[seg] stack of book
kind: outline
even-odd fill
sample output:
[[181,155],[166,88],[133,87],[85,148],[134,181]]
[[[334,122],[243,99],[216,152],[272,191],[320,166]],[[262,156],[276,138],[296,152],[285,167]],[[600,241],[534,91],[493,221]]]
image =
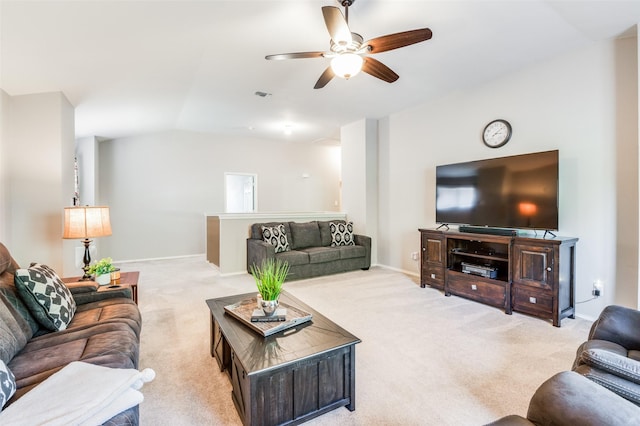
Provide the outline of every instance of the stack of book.
[[286,304],[281,302],[280,306],[272,316],[265,316],[263,311],[257,307],[257,302],[256,298],[246,299],[234,304],[225,306],[225,312],[237,319],[255,331],[266,337],[278,332],[292,328],[310,321],[313,318],[311,314],[295,307]]

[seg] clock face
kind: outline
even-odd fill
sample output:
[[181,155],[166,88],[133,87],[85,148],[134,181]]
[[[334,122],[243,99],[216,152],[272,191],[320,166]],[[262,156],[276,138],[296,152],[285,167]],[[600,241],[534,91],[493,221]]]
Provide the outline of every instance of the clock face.
[[511,126],[508,122],[504,120],[499,119],[491,122],[486,126],[483,132],[483,140],[486,145],[492,148],[497,148],[502,146],[506,144],[509,140],[511,136],[512,132]]

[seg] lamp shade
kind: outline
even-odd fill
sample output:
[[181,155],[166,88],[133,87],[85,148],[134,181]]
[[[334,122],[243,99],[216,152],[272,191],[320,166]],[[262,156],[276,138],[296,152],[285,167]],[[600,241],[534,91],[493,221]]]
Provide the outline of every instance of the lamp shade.
[[331,67],[335,75],[343,78],[348,79],[354,76],[359,73],[362,68],[363,64],[363,58],[359,55],[352,53],[344,53],[339,55],[332,59],[331,63]]
[[64,233],[63,238],[68,239],[82,239],[106,236],[112,235],[109,214],[109,208],[102,206],[85,206],[81,207],[64,207]]

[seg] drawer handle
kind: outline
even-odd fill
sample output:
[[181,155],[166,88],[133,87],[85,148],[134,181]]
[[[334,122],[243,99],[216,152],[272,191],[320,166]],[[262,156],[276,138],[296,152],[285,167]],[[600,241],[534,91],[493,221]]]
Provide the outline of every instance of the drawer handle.
[[431,279],[435,279],[436,277],[436,275],[432,273],[431,275]]
[[537,299],[534,297],[529,297],[529,302],[533,304],[536,304],[537,303]]
[[471,288],[474,292],[475,291],[477,290],[477,285],[473,284],[472,283]]

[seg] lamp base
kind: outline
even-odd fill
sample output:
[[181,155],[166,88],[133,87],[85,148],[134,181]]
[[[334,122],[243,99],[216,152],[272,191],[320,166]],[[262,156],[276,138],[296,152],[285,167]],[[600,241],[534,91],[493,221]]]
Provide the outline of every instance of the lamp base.
[[90,245],[92,241],[86,238],[82,241],[85,247],[85,251],[83,259],[84,265],[83,269],[84,273],[84,274],[80,280],[81,281],[86,281],[93,280],[93,277],[88,273],[89,269],[89,265],[91,261],[90,252]]

